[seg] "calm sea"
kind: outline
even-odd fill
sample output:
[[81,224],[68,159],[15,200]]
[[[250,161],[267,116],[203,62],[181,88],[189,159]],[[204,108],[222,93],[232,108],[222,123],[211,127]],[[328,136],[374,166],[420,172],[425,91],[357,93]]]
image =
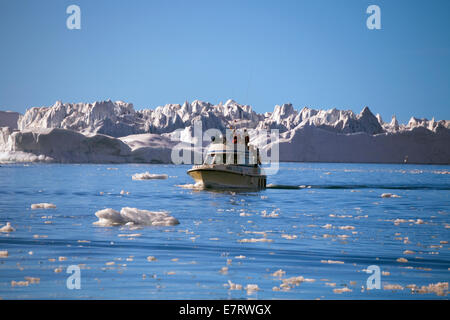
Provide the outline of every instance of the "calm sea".
[[[0,166],[0,226],[10,222],[16,231],[0,234],[0,251],[8,251],[7,257],[0,257],[0,299],[15,299],[233,299],[446,299],[445,283],[450,281],[450,183],[449,166],[291,163],[282,163],[278,175],[268,177],[269,189],[257,192],[214,192],[189,189],[186,185],[194,183],[186,173],[188,166],[160,165],[132,165],[15,164]],[[119,211],[123,206],[154,211],[166,210],[181,223],[175,226],[144,227],[139,229],[124,227],[101,227],[92,224],[98,220],[94,213],[107,207]],[[69,289],[67,268],[72,265],[79,267],[80,289]],[[132,174],[146,172],[168,174],[165,180],[132,181]],[[30,209],[32,203],[53,203],[57,209]],[[367,291],[367,279],[373,275],[370,284],[375,285],[378,278],[380,286]],[[389,192],[392,197],[381,197]]]

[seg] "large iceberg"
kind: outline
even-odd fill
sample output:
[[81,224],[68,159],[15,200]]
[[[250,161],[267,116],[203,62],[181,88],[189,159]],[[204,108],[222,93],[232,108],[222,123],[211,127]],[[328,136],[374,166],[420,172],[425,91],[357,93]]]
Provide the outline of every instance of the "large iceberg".
[[[36,161],[112,163],[134,162],[149,163],[170,163],[172,151],[180,146],[191,151],[201,153],[205,145],[196,146],[192,138],[194,123],[201,122],[203,130],[214,128],[223,131],[231,126],[248,128],[252,142],[267,151],[277,147],[280,151],[280,161],[360,162],[421,163],[450,164],[450,121],[412,118],[407,124],[399,124],[395,116],[388,122],[384,122],[379,115],[374,115],[367,106],[358,114],[350,110],[318,110],[306,107],[298,111],[289,103],[275,106],[274,111],[261,114],[255,113],[250,105],[242,105],[232,100],[215,105],[197,100],[181,104],[168,104],[152,109],[135,110],[131,103],[109,100],[90,103],[63,103],[59,101],[49,107],[34,107],[27,110],[24,115],[0,112],[0,156],[0,162],[13,162]],[[264,145],[265,132],[269,129],[279,129],[280,139]]]
[[9,127],[12,129],[17,129],[18,127],[18,120],[21,115],[21,114],[17,112],[7,111],[0,111],[0,127]]

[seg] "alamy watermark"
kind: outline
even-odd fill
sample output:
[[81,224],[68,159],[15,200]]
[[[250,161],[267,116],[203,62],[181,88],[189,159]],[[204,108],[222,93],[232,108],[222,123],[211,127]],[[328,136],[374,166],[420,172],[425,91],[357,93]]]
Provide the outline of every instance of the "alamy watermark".
[[66,27],[70,30],[72,30],[77,29],[77,30],[81,29],[81,10],[79,6],[77,5],[71,5],[67,7],[66,12],[66,13],[71,15],[66,19]]
[[366,271],[367,273],[371,273],[371,276],[369,276],[366,282],[366,287],[368,290],[373,289],[381,289],[381,271],[379,266],[375,265],[371,265],[367,267]]
[[379,6],[377,5],[371,5],[366,9],[366,13],[371,15],[367,18],[366,23],[366,25],[369,30],[374,30],[374,29],[378,30],[381,29],[381,10]]
[[79,266],[77,265],[71,265],[67,268],[66,273],[71,274],[67,279],[66,281],[66,285],[67,289],[71,290],[76,289],[81,289],[81,271]]

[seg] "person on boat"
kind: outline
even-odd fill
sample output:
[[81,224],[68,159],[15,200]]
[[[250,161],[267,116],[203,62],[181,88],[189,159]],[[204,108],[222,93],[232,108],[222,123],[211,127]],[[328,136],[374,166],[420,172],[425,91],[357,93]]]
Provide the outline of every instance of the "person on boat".
[[248,150],[249,139],[249,135],[246,128],[245,130],[244,128],[244,138],[246,150]]

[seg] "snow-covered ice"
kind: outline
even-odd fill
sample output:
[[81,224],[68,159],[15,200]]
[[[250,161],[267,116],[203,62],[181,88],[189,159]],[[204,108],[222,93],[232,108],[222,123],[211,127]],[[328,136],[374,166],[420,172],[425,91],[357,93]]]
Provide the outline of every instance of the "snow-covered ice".
[[10,222],[7,222],[4,226],[0,228],[0,232],[5,232],[3,233],[12,232],[16,230],[12,227]]
[[100,219],[93,224],[103,226],[111,226],[126,225],[131,226],[135,225],[148,226],[171,226],[179,224],[179,221],[164,211],[151,211],[134,208],[123,207],[120,212],[110,208],[97,211],[95,215]]
[[[389,123],[384,122],[379,115],[374,115],[367,106],[358,114],[348,110],[318,110],[306,107],[297,111],[291,103],[276,105],[273,112],[258,114],[248,105],[243,105],[231,100],[215,105],[197,100],[181,104],[169,104],[152,109],[135,110],[131,103],[107,100],[90,103],[63,103],[59,101],[49,107],[34,107],[27,110],[24,115],[1,112],[0,117],[0,162],[25,162],[44,161],[86,163],[123,163],[127,162],[150,163],[170,163],[172,149],[179,143],[192,152],[202,152],[191,146],[194,123],[201,122],[203,130],[214,128],[223,131],[231,125],[248,128],[251,143],[263,149],[263,154],[279,147],[281,161],[400,163],[448,164],[450,157],[450,121],[411,118],[407,124],[399,124],[395,115]],[[280,133],[279,140],[264,144],[266,135],[264,130],[278,129]]]
[[57,206],[51,203],[36,203],[31,205],[31,209],[55,209],[56,207]]
[[167,179],[169,175],[165,174],[152,174],[147,171],[148,172],[141,173],[137,173],[132,176],[132,180],[142,180],[159,179]]

